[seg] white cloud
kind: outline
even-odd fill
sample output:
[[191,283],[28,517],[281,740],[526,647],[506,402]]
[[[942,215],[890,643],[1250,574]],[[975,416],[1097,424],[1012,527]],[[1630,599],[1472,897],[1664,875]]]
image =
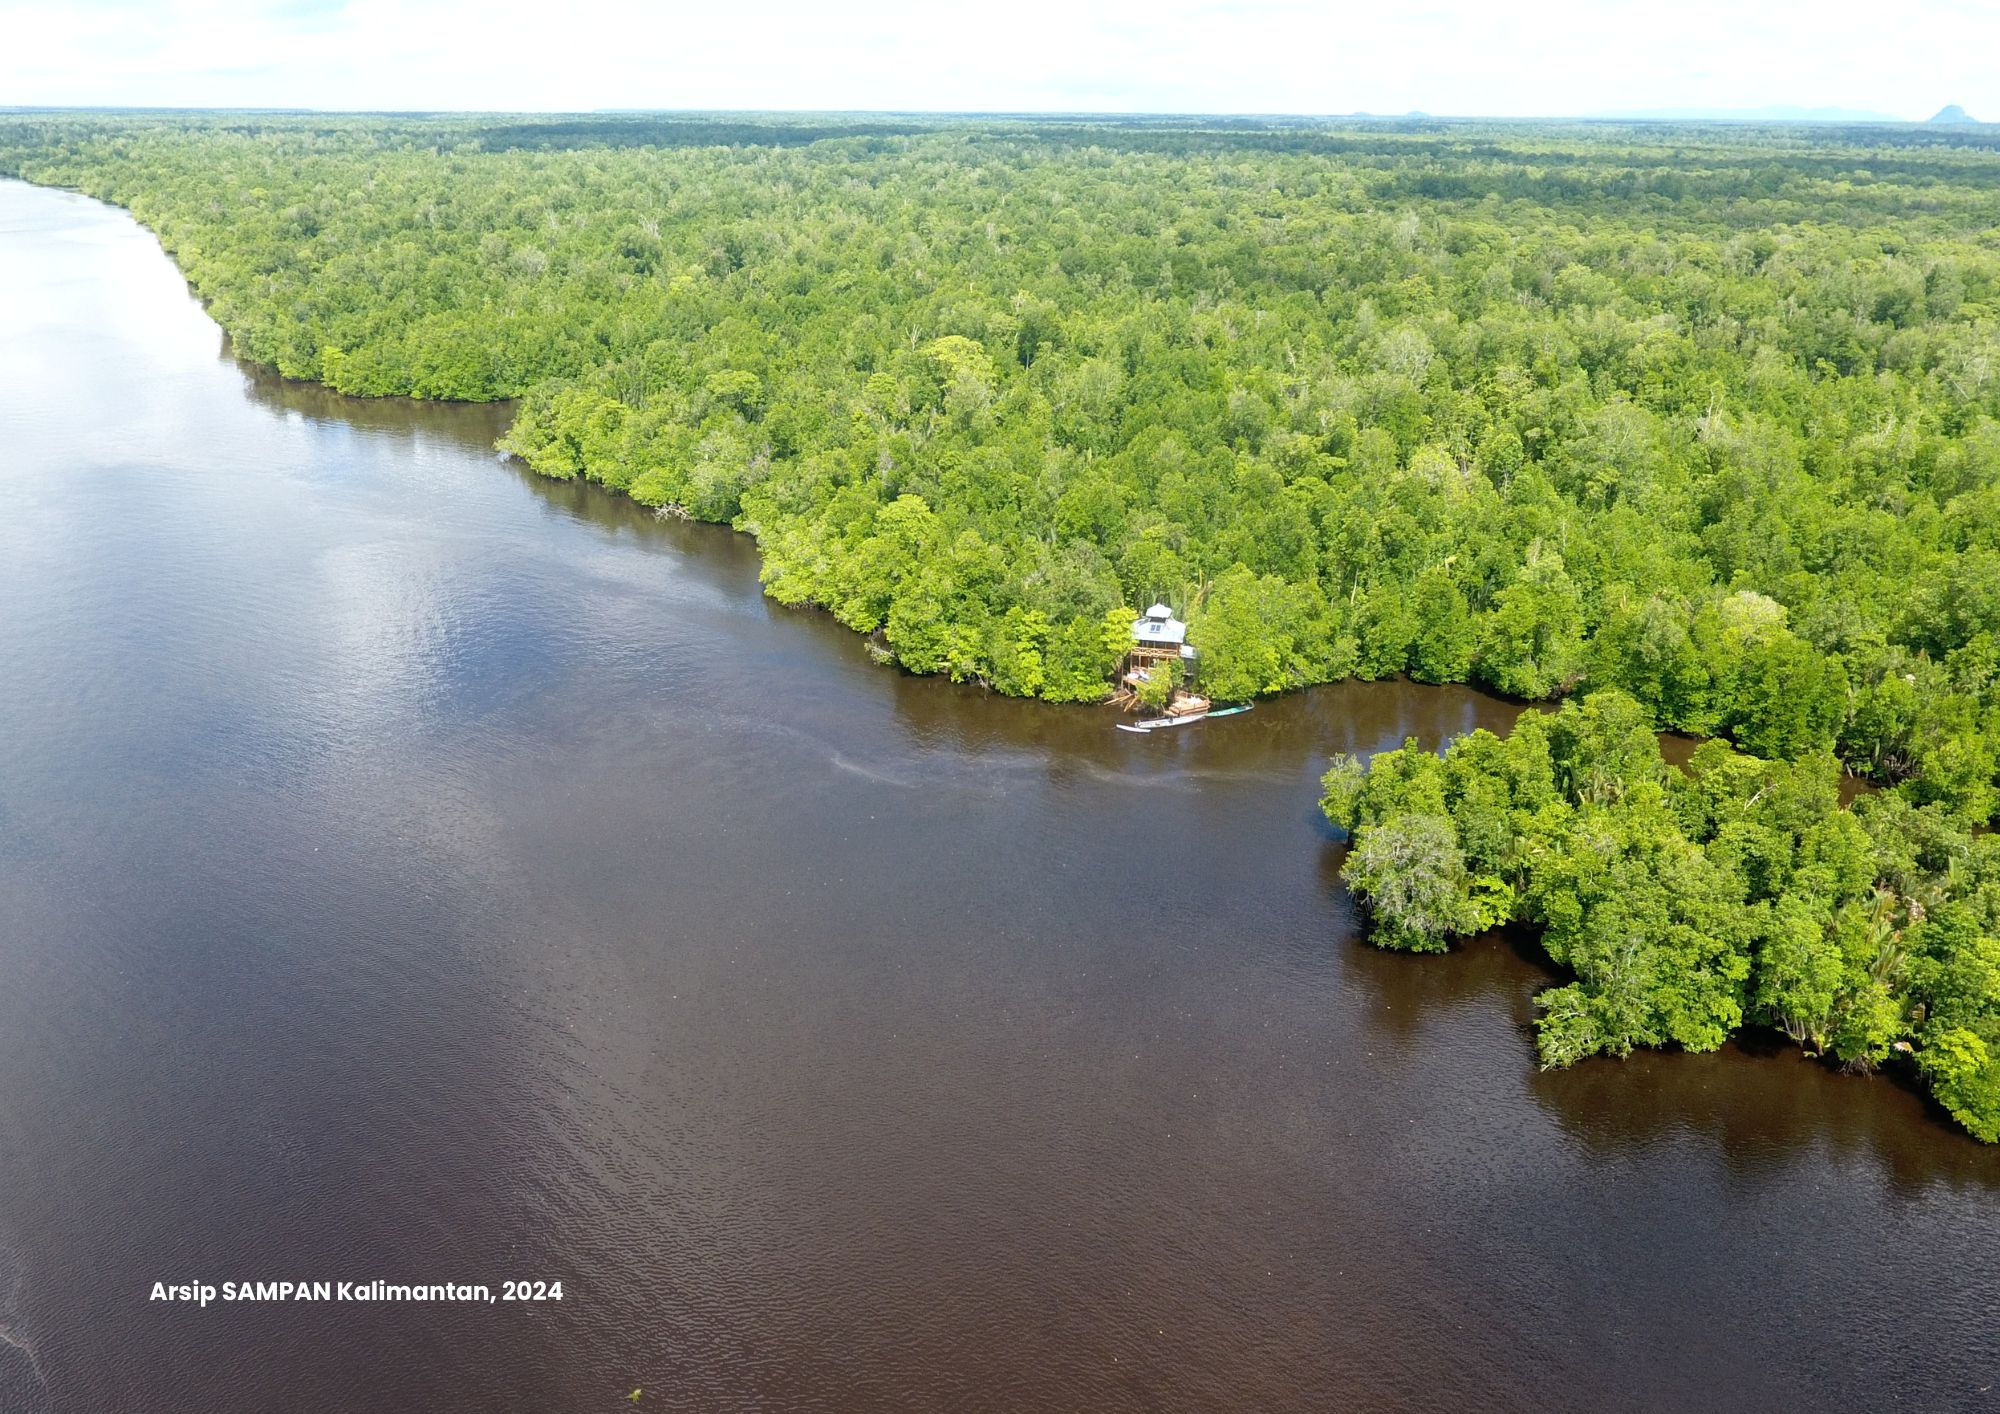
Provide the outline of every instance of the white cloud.
[[596,0],[70,0],[67,5],[0,0],[0,103],[580,110],[605,107],[1303,112],[1378,111],[1524,115],[1685,106],[1836,105],[1923,117],[1946,101],[2000,119],[2000,4],[1987,0],[1909,0],[1895,10],[1809,0],[1678,0],[1548,0],[1527,6],[1468,0],[1343,5],[1289,0],[1032,0],[973,8],[905,0],[839,5],[817,0],[747,0],[735,5]]

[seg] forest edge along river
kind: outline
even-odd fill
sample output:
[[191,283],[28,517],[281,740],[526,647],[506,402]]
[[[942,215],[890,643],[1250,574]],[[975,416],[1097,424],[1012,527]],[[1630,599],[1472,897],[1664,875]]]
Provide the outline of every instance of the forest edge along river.
[[[1218,727],[1132,739],[1091,708],[1054,708],[877,668],[851,633],[763,598],[748,540],[515,469],[491,450],[504,411],[345,399],[236,364],[155,243],[124,215],[76,196],[0,182],[0,415],[8,512],[0,522],[0,870],[0,1324],[7,1409],[607,1409],[637,1387],[647,1408],[1565,1408],[1990,1407],[2000,1295],[2000,1156],[1953,1131],[1893,1078],[1848,1078],[1761,1042],[1537,1073],[1525,1024],[1548,973],[1505,937],[1420,960],[1363,947],[1316,796],[1327,757],[1507,726],[1517,708],[1464,689],[1349,682],[1271,701]],[[440,1306],[151,1303],[156,1281],[563,1281],[562,1302]]]

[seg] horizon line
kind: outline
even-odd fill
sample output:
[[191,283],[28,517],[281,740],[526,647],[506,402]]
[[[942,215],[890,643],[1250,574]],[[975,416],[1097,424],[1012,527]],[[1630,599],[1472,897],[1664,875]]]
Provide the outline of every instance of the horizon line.
[[[1079,108],[1011,109],[832,108],[623,106],[594,108],[329,107],[288,105],[119,104],[75,103],[0,104],[0,113],[239,114],[290,116],[420,117],[427,116],[638,117],[655,115],[753,117],[871,117],[957,119],[1211,119],[1240,121],[1327,122],[1476,122],[1501,123],[1597,122],[1637,124],[1718,123],[1805,126],[1997,126],[1971,117],[1961,122],[1937,122],[1936,118],[1903,118],[1854,109],[1852,116],[1815,116],[1807,105],[1767,105],[1777,109],[1805,109],[1799,113],[1761,113],[1753,109],[1672,109],[1526,114],[1441,113],[1418,109],[1397,112],[1353,111],[1341,112],[1163,109],[1101,109]],[[1825,105],[1828,112],[1839,112],[1837,105]]]

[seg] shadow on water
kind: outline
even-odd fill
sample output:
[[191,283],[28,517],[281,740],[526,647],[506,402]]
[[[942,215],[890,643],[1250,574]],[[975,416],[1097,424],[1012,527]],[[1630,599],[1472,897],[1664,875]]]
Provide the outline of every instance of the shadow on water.
[[1748,1033],[1713,1053],[1639,1052],[1624,1060],[1594,1059],[1562,1072],[1537,1072],[1531,1083],[1535,1098],[1573,1137],[1599,1156],[1622,1156],[1675,1136],[1697,1134],[1711,1138],[1733,1177],[1753,1184],[1775,1180],[1788,1171],[1799,1153],[1822,1148],[1846,1156],[1865,1156],[1906,1197],[1940,1182],[2000,1194],[2000,1175],[1989,1149],[1959,1132],[1949,1119],[1899,1068],[1871,1075],[1848,1075],[1767,1034]]
[[238,357],[227,334],[221,334],[217,359],[242,374],[244,395],[252,404],[275,413],[348,428],[447,442],[471,451],[488,451],[513,422],[516,403],[509,401],[486,403],[441,403],[399,397],[367,398],[338,393],[319,384],[284,378],[274,370]]

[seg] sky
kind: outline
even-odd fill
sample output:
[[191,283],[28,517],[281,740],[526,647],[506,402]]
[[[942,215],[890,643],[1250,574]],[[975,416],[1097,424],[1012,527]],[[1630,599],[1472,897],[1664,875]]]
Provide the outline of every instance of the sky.
[[581,111],[600,108],[1265,113],[1426,112],[1437,115],[1537,116],[1675,109],[1838,106],[1918,120],[1953,102],[1980,118],[2000,118],[2000,0],[1540,0],[1014,0],[974,5],[938,0],[109,0],[0,0],[0,105],[160,106]]

